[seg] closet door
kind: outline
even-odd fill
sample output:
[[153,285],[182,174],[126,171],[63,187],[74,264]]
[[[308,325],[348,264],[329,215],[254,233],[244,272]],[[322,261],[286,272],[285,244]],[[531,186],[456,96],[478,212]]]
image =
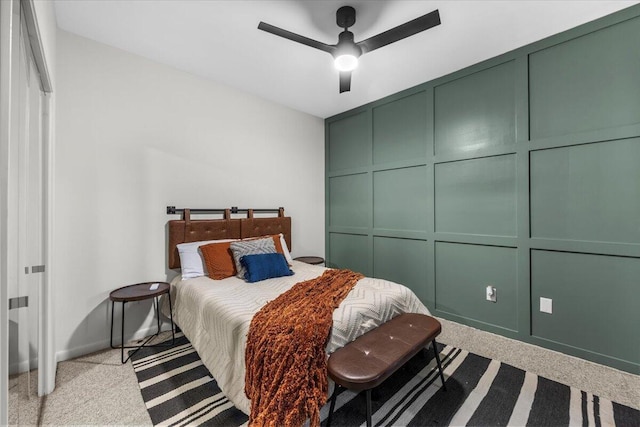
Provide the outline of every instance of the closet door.
[[[45,270],[43,248],[43,169],[42,154],[43,150],[42,125],[43,121],[42,110],[42,100],[43,94],[40,83],[40,79],[31,48],[30,43],[25,39],[26,68],[25,72],[27,76],[26,87],[26,106],[25,110],[26,120],[21,141],[24,146],[24,185],[20,190],[19,196],[24,214],[20,216],[20,221],[24,223],[24,233],[20,241],[24,251],[22,265],[24,269],[24,279],[25,287],[22,291],[29,297],[29,306],[25,312],[28,329],[25,333],[25,338],[29,343],[29,377],[29,399],[37,396],[39,356],[39,332],[43,275]],[[23,15],[22,29],[26,38],[27,33]]]
[[15,280],[9,280],[9,424],[33,424],[38,421],[32,417],[38,413],[33,409],[39,405],[37,395],[38,367],[39,317],[44,267],[43,244],[43,181],[42,94],[39,76],[29,41],[23,14],[21,15],[14,73],[11,124],[12,131],[10,143],[12,196],[9,208],[13,214],[11,248],[14,254],[11,268],[15,268]]

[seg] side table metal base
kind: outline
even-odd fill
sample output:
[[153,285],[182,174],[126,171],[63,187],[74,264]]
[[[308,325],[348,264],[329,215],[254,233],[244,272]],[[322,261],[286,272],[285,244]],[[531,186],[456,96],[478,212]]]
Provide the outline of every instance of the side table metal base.
[[[115,301],[112,301],[111,322],[110,345],[112,349],[121,349],[121,360],[122,364],[126,363],[136,352],[142,348],[149,347],[169,347],[175,344],[175,325],[173,321],[171,297],[169,292],[167,295],[169,302],[172,338],[171,343],[156,344],[152,345],[148,345],[146,344],[159,335],[161,331],[161,327],[158,296],[154,297],[154,302],[157,321],[157,333],[147,338],[141,345],[135,346],[124,346],[125,306],[126,301],[122,301],[121,332],[121,346],[114,346],[113,343],[114,310]],[[124,349],[136,349],[130,353],[126,359],[124,356]]]

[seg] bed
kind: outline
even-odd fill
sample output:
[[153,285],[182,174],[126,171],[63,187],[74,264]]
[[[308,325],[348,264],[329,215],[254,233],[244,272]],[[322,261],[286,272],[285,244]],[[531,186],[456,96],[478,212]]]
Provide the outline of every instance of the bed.
[[[175,321],[192,344],[226,396],[242,411],[249,414],[251,404],[244,393],[245,369],[245,351],[250,323],[254,315],[266,304],[299,282],[319,276],[327,269],[292,260],[290,268],[294,275],[272,278],[254,283],[248,283],[235,276],[216,281],[205,276],[184,279],[180,275],[172,281],[173,316]],[[333,325],[326,349],[327,355],[368,331],[403,312],[430,314],[427,309],[411,290],[401,285],[381,279],[362,278],[333,313]],[[281,207],[276,218],[253,218],[253,210],[247,210],[247,218],[231,218],[231,210],[225,210],[222,219],[192,220],[188,209],[181,220],[169,221],[169,244],[168,263],[170,268],[179,268],[180,262],[176,247],[179,243],[255,237],[282,233],[287,247],[291,248],[291,217],[284,217],[284,211]]]

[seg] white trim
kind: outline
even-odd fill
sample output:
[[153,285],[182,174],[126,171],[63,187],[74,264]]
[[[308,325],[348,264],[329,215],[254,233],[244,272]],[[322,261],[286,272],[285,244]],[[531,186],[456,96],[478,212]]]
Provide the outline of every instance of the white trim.
[[54,273],[53,252],[54,212],[53,208],[54,178],[54,137],[53,133],[54,125],[54,99],[52,93],[45,93],[43,97],[43,156],[44,194],[43,209],[45,209],[45,223],[43,228],[44,240],[43,244],[44,254],[44,261],[46,268],[39,298],[42,310],[39,317],[39,359],[41,363],[38,373],[38,395],[42,396],[50,393],[54,390],[57,367],[55,348],[55,332],[53,310],[53,294],[52,290]]
[[[57,361],[60,362],[89,354],[98,351],[104,350],[110,348],[110,342],[108,338],[85,345],[57,352],[56,357]],[[139,340],[156,333],[157,329],[156,324],[147,328],[138,330],[134,335],[129,338],[131,340]],[[165,322],[161,327],[161,331],[171,331],[170,323]],[[119,346],[119,332],[114,330],[114,345]],[[115,322],[118,322],[117,317]]]

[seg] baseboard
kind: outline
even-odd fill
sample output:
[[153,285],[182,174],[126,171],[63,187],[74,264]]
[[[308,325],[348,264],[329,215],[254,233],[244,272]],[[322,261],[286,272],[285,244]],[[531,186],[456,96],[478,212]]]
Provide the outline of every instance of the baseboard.
[[38,358],[33,358],[29,360],[24,360],[19,362],[15,362],[9,365],[9,375],[13,375],[29,371],[38,367]]
[[[107,339],[72,348],[59,351],[56,354],[56,361],[61,362],[83,356],[92,353],[110,348],[110,340]],[[157,330],[156,325],[148,328],[139,330],[130,337],[130,340],[137,340],[155,334]],[[160,331],[171,331],[170,324],[163,324]]]

